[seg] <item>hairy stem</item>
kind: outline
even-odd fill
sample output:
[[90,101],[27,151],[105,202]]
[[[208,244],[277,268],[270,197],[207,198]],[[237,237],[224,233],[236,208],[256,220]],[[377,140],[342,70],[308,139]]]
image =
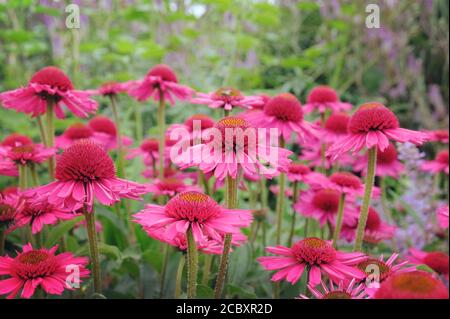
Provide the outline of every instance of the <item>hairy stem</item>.
[[185,264],[186,262],[186,256],[183,254],[182,254],[179,260],[176,276],[175,293],[174,298],[177,299],[180,297],[181,293],[182,278]]
[[163,90],[159,90],[159,97],[160,97],[157,116],[158,116],[159,139],[159,178],[161,181],[164,177],[164,159],[165,137],[165,102],[164,95],[162,91]]
[[[280,244],[281,240],[282,222],[284,209],[285,197],[285,186],[286,182],[285,181],[286,177],[285,173],[281,173],[279,176],[279,194],[277,202],[276,213],[276,245]],[[283,148],[285,147],[285,142],[283,138],[281,136],[280,141],[280,147]]]
[[84,214],[86,221],[86,225],[88,238],[89,248],[91,260],[91,266],[93,275],[94,283],[94,289],[95,293],[101,294],[102,290],[99,255],[98,242],[95,226],[95,214],[93,209],[92,212],[88,212],[86,208],[84,208]]
[[[47,146],[51,148],[52,147],[54,147],[55,134],[54,111],[55,103],[52,99],[48,99],[47,102],[46,118],[47,122],[46,124],[47,132],[46,136]],[[48,161],[49,169],[49,175],[52,180],[54,179],[55,175],[55,156],[51,156]]]
[[[288,242],[288,246],[289,248],[292,244],[292,242],[295,230],[295,225],[297,212],[293,209],[292,210],[292,216],[291,227]],[[293,187],[293,197],[292,202],[294,205],[297,201],[298,197],[298,181],[295,181]]]
[[187,253],[188,261],[187,294],[187,299],[195,299],[196,297],[197,280],[198,268],[198,254],[196,244],[194,239],[193,232],[190,226],[187,232]]
[[[345,202],[345,197],[346,197],[345,193],[341,193],[340,196],[339,200],[337,217],[336,224],[333,235],[333,247],[337,248],[337,242],[339,238],[341,229],[342,227],[344,210]],[[330,230],[331,232],[331,227]]]

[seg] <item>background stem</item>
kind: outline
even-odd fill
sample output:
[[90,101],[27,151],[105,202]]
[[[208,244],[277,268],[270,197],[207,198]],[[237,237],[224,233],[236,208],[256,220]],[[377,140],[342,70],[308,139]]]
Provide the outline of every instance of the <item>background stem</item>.
[[101,280],[100,265],[98,245],[98,241],[95,226],[95,214],[93,209],[92,212],[88,212],[85,207],[84,212],[86,221],[86,225],[90,252],[92,273],[93,273],[94,285],[94,289],[95,293],[101,294],[102,290]]
[[198,267],[198,254],[196,244],[194,239],[193,232],[190,226],[187,232],[187,242],[188,248],[187,246],[188,260],[188,275],[187,279],[188,283],[187,292],[187,299],[194,299],[196,296],[197,281]]
[[345,193],[341,193],[340,195],[338,207],[338,213],[336,221],[336,226],[334,230],[333,237],[333,247],[337,248],[337,242],[339,238],[341,229],[342,227],[343,218],[345,202],[345,197],[346,197]]

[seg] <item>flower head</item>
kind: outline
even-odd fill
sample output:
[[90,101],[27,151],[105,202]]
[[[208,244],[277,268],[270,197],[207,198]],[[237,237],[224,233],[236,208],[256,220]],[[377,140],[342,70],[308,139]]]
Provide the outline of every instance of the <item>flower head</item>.
[[74,284],[80,284],[81,278],[85,278],[89,276],[89,270],[85,269],[89,259],[85,257],[75,257],[72,253],[66,252],[59,254],[54,254],[59,246],[55,246],[50,249],[34,249],[30,244],[24,245],[22,251],[14,259],[8,256],[0,257],[0,275],[6,275],[10,278],[0,280],[0,294],[4,295],[8,294],[9,299],[14,298],[22,289],[21,298],[29,298],[33,296],[36,288],[41,287],[46,293],[54,295],[61,295],[65,289],[72,290],[75,288],[67,285],[66,280],[68,276],[67,266],[77,266],[79,271],[79,277],[74,279]]
[[445,229],[449,227],[449,206],[447,205],[445,205],[438,208],[437,213],[437,219],[440,226],[441,227]]
[[267,247],[265,251],[279,256],[268,256],[260,257],[256,260],[267,270],[277,270],[271,280],[278,281],[285,279],[292,284],[295,284],[302,276],[307,266],[309,270],[308,284],[314,287],[320,284],[322,271],[333,280],[337,281],[356,278],[360,279],[364,278],[364,273],[354,266],[367,258],[364,254],[358,252],[350,253],[344,253],[333,248],[330,242],[314,237],[310,237],[297,242],[290,248],[282,246],[271,247]]
[[306,139],[314,137],[317,133],[312,124],[304,120],[304,116],[301,104],[295,96],[289,93],[282,93],[272,98],[264,105],[264,109],[261,111],[247,112],[244,117],[255,127],[266,128],[276,128],[280,137],[283,137],[287,142],[291,137],[292,133],[296,133],[300,141],[302,142]]
[[165,195],[171,197],[175,196],[176,194],[188,191],[199,191],[202,189],[196,185],[186,185],[182,179],[175,178],[165,178],[161,180],[155,179],[152,184],[148,185],[147,190],[157,196]]
[[[390,142],[388,147],[382,151],[378,148],[377,155],[377,163],[375,175],[378,176],[385,176],[398,177],[404,170],[404,166],[398,159],[398,154],[395,145]],[[358,172],[362,172],[364,176],[367,172],[367,154],[362,156],[355,160],[354,166],[354,170]]]
[[0,195],[0,230],[8,233],[12,231],[18,227],[16,218],[18,214],[20,214],[23,207],[23,204],[19,196],[15,193],[8,193],[2,192]]
[[27,136],[18,133],[14,133],[5,137],[3,141],[0,144],[1,146],[8,147],[13,147],[31,144],[33,144],[33,143],[32,139]]
[[[117,148],[117,141],[119,137],[117,130],[116,125],[109,117],[97,115],[88,122],[88,126],[93,132],[92,136],[93,140],[99,144],[103,145],[106,150],[109,150]],[[130,146],[133,142],[131,138],[126,136],[121,136],[122,145],[126,146]]]
[[141,195],[146,193],[146,186],[133,182],[117,178],[113,161],[104,150],[100,146],[89,140],[80,140],[65,150],[57,159],[55,176],[57,180],[49,184],[28,190],[24,194],[27,198],[37,196],[39,200],[46,201],[56,207],[65,211],[75,211],[84,207],[91,211],[95,198],[104,205],[111,205],[122,198],[139,199]]
[[316,110],[323,114],[327,110],[332,110],[330,111],[335,112],[351,110],[352,106],[351,104],[342,102],[339,99],[337,92],[332,88],[328,86],[321,85],[317,86],[310,91],[307,98],[307,102],[304,106],[305,113],[310,113]]
[[246,109],[258,108],[264,105],[263,99],[259,96],[245,96],[238,90],[233,88],[225,87],[217,90],[218,91],[207,93],[197,93],[197,97],[192,99],[190,103],[199,104],[205,104],[212,108],[222,108],[225,110],[231,110],[234,108],[238,107]]
[[222,241],[225,234],[240,234],[240,229],[249,226],[252,221],[252,216],[251,211],[247,210],[233,209],[226,209],[221,206],[210,197],[202,193],[193,191],[181,193],[170,199],[165,206],[160,206],[152,204],[148,204],[143,210],[134,215],[135,219],[134,221],[142,225],[150,236],[153,234],[153,230],[163,230],[162,237],[167,241],[171,241],[178,234],[185,235],[188,229],[191,228],[197,246],[204,245],[208,240]]
[[146,165],[152,166],[158,162],[159,156],[159,140],[155,138],[148,138],[143,140],[139,148],[130,149],[126,158],[129,160],[142,155],[143,163]]
[[396,274],[381,284],[381,285],[375,294],[375,299],[448,299],[449,295],[448,290],[443,283],[424,271],[414,271],[412,272]]
[[308,178],[307,177],[311,172],[310,166],[300,163],[293,162],[288,165],[287,171],[287,175],[288,179],[292,182],[304,181]]
[[340,112],[331,114],[325,122],[320,134],[321,138],[324,142],[328,143],[332,143],[348,135],[347,129],[350,118],[348,114]]
[[22,165],[31,164],[39,164],[45,161],[56,154],[54,148],[47,148],[40,144],[26,144],[12,147],[0,147],[0,156],[7,158],[13,162],[17,165],[22,164]]
[[422,264],[426,265],[440,275],[442,275],[448,279],[449,275],[449,255],[443,252],[439,251],[425,252],[414,248],[410,248],[409,251],[410,255],[408,258],[409,261],[415,264]]
[[55,113],[58,118],[64,118],[64,113],[62,107],[63,103],[75,116],[82,117],[87,117],[88,115],[96,112],[98,106],[97,102],[89,98],[90,93],[82,91],[75,90],[71,81],[60,69],[52,66],[48,66],[43,68],[34,74],[26,87],[4,92],[0,94],[0,100],[5,108],[14,109],[19,112],[30,114],[34,117],[46,113],[47,106],[47,102],[51,101],[55,103]]
[[75,142],[82,139],[88,139],[93,137],[94,131],[90,127],[85,125],[82,123],[76,123],[66,128],[66,129],[62,135],[56,137],[55,142],[56,146],[60,148],[64,149],[70,146]]
[[342,138],[335,142],[327,151],[327,155],[334,159],[347,152],[357,153],[365,147],[368,149],[377,146],[380,151],[384,151],[389,145],[389,140],[393,140],[399,142],[410,142],[419,145],[427,140],[428,135],[421,132],[404,129],[399,127],[399,123],[397,118],[393,112],[381,103],[373,102],[369,102],[360,106],[356,112],[352,115],[348,124],[348,136]]
[[206,144],[202,144],[191,146],[184,155],[194,155],[192,156],[180,156],[177,163],[182,169],[197,165],[205,173],[213,173],[218,180],[224,180],[226,176],[230,176],[235,179],[241,171],[251,176],[260,174],[270,178],[285,170],[290,161],[287,157],[293,153],[286,149],[269,145],[260,139],[258,135],[248,121],[241,117],[234,116],[230,116],[219,120],[211,131],[215,134],[215,138],[210,142]]
[[130,87],[128,93],[139,101],[145,101],[152,96],[155,101],[159,101],[163,97],[172,105],[175,103],[174,96],[180,100],[187,100],[191,97],[193,90],[186,86],[179,84],[177,77],[173,70],[165,64],[159,64],[150,69],[143,80],[136,82],[136,84]]
[[[308,285],[308,289],[315,298],[316,299],[367,299],[368,296],[365,290],[365,284],[363,283],[357,284],[357,280],[353,279],[348,283],[346,285],[346,282],[341,280],[337,285],[331,280],[329,281],[328,287],[324,281],[319,282],[321,287],[322,287],[322,291],[313,286]],[[299,299],[311,299],[301,293]]]

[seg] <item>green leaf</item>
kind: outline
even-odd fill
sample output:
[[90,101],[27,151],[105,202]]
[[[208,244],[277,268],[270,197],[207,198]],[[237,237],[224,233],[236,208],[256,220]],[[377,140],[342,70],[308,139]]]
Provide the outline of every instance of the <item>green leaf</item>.
[[433,274],[436,272],[428,266],[424,264],[420,264],[422,265],[419,265],[415,268],[418,270],[424,271],[429,273]]
[[37,5],[34,9],[34,13],[37,14],[43,14],[52,16],[57,17],[61,14],[60,10],[56,8],[46,6],[42,5]]
[[62,222],[55,226],[51,228],[49,228],[50,230],[46,239],[45,244],[46,247],[50,247],[54,245],[66,234],[73,228],[74,228],[76,224],[80,222],[83,218],[84,217],[80,216],[70,220]]
[[240,286],[235,285],[231,284],[229,284],[228,283],[227,288],[228,295],[233,296],[238,296],[239,298],[252,299],[256,299],[257,297],[255,293],[252,288],[246,289]]
[[197,288],[197,298],[202,299],[210,299],[214,298],[214,291],[211,287],[203,285],[198,285]]
[[[110,245],[103,243],[98,243],[98,245],[99,253],[108,257],[110,257],[120,262],[122,261],[122,255],[120,251],[117,246]],[[82,255],[88,255],[89,253],[89,248],[87,245],[78,250],[76,254],[81,256]]]

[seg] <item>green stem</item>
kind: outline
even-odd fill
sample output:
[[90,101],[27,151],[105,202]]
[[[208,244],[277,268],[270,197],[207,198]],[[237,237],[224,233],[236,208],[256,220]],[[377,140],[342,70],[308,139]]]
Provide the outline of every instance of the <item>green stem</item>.
[[102,290],[99,255],[98,242],[95,226],[95,214],[93,209],[92,212],[88,212],[86,208],[84,208],[84,213],[86,221],[86,225],[88,238],[89,246],[91,261],[91,267],[93,275],[94,283],[94,289],[95,293],[101,294]]
[[163,243],[163,261],[161,274],[160,289],[160,298],[163,298],[164,292],[165,280],[167,271],[169,255],[169,245],[164,243]]
[[35,164],[31,164],[29,167],[34,186],[36,186],[36,187],[40,185],[39,178],[37,173]]
[[23,164],[18,164],[19,178],[19,190],[26,190],[28,186],[28,181],[27,166]]
[[[215,295],[215,299],[219,299],[221,297],[226,275],[228,262],[229,253],[231,248],[232,238],[232,234],[226,234],[224,240],[224,244],[223,251],[219,265],[219,269],[217,277],[214,295]],[[232,209],[237,207],[237,179],[234,179],[230,176],[226,176],[226,204],[227,208]]]
[[165,102],[163,93],[160,89],[159,94],[160,98],[159,102],[158,111],[158,116],[159,138],[159,178],[161,181],[164,177],[164,159],[165,137]]
[[187,251],[188,261],[187,294],[187,299],[195,299],[196,297],[197,280],[198,268],[198,254],[196,244],[194,239],[193,232],[190,226],[187,232]]
[[[279,194],[277,202],[276,213],[276,245],[280,244],[281,240],[282,222],[284,209],[285,195],[285,186],[286,182],[285,181],[286,177],[285,173],[281,173],[279,177]],[[285,142],[283,138],[281,136],[280,141],[280,147],[283,148],[285,147]]]
[[[321,164],[320,171],[322,171],[325,175],[326,169],[325,165],[326,161],[326,147],[325,143],[322,142],[321,145]],[[326,119],[326,115],[325,113],[321,113],[321,127],[324,128],[325,126]]]
[[39,115],[36,117],[39,129],[41,139],[42,143],[46,146],[48,146],[48,145],[45,128],[42,120],[42,116],[40,115]]
[[[47,100],[47,108],[46,112],[47,126],[46,125],[47,131],[46,138],[48,146],[49,147],[54,147],[55,132],[54,113],[54,102],[51,98]],[[50,157],[48,162],[49,168],[49,175],[52,180],[54,179],[55,169],[55,157],[53,156],[51,157]]]
[[125,178],[124,161],[124,153],[122,141],[122,133],[119,114],[116,101],[117,101],[117,97],[114,95],[110,95],[110,100],[113,116],[117,131],[117,150],[118,172],[118,176],[124,178]]
[[137,142],[140,144],[142,142],[143,138],[143,134],[142,117],[142,107],[140,103],[135,106],[135,120],[136,136]]
[[206,254],[205,256],[204,269],[201,282],[203,286],[204,285],[208,285],[211,268],[212,264],[213,256],[212,254]]
[[[337,248],[337,242],[339,238],[343,220],[345,201],[345,197],[346,197],[345,193],[341,193],[340,196],[339,200],[337,217],[336,224],[333,235],[333,247]],[[331,232],[331,227],[330,230]]]
[[[295,230],[295,225],[297,212],[293,209],[292,210],[292,215],[291,228],[288,241],[288,247],[291,247],[294,234]],[[297,201],[298,197],[298,181],[295,181],[293,187],[293,197],[292,202],[294,205]]]
[[356,238],[354,247],[354,251],[361,251],[364,234],[365,229],[367,221],[370,204],[375,177],[377,148],[375,146],[368,150],[368,163],[367,172],[363,202],[361,208],[358,224],[356,232]]
[[182,278],[185,264],[186,260],[186,257],[183,253],[180,258],[177,270],[176,276],[175,295],[175,299],[179,299],[179,298],[181,294],[181,290]]

